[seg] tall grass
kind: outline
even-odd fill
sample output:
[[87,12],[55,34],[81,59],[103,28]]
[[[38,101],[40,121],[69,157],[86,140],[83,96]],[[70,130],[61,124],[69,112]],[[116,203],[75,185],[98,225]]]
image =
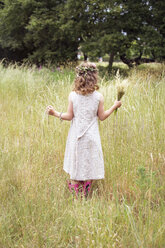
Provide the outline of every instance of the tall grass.
[[[130,70],[128,78],[129,86],[122,100],[123,104],[116,114],[105,121],[99,123],[105,164],[105,180],[94,183],[92,196],[87,201],[83,199],[74,200],[67,188],[66,182],[67,176],[63,171],[63,160],[66,140],[70,124],[69,122],[61,122],[57,119],[45,115],[45,107],[51,103],[58,111],[65,111],[68,103],[68,95],[71,90],[74,77],[74,72],[68,69],[61,72],[44,69],[39,71],[35,68],[12,66],[5,68],[0,64],[0,117],[1,121],[0,134],[0,248],[34,248],[38,247],[51,248],[57,247],[61,248],[112,247],[127,247],[162,248],[165,244],[165,236],[164,179],[165,153],[164,149],[165,131],[165,82],[164,75],[165,69],[164,65],[155,64],[151,66]],[[116,81],[100,78],[100,91],[104,96],[106,109],[111,106],[116,98]]]

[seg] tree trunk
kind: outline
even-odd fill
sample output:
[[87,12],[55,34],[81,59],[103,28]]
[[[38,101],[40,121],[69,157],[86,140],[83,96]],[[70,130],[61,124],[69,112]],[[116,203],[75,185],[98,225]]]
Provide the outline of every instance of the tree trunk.
[[129,68],[132,68],[133,66],[133,62],[135,62],[131,59],[127,59],[125,53],[124,55],[120,55],[120,59],[121,59],[123,63],[127,64]]
[[135,58],[131,59],[126,58],[126,55],[125,54],[120,56],[120,60],[121,59],[123,63],[127,64],[129,68],[131,68],[135,66],[137,66],[143,63],[148,63],[153,62],[156,60],[154,59],[146,58],[142,58],[142,51],[139,56]]
[[87,54],[84,53],[84,62],[86,62],[88,57],[87,58]]
[[111,52],[110,54],[108,68],[108,72],[110,73],[111,72],[114,59],[114,54],[115,56],[114,52]]

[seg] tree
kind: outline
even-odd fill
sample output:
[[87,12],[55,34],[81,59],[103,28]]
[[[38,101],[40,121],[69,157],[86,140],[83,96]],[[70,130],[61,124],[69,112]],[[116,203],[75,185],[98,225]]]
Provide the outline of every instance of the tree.
[[87,58],[86,50],[84,48],[83,44],[85,44],[87,39],[92,37],[93,33],[93,29],[95,18],[95,12],[92,8],[92,12],[91,9],[95,4],[94,1],[89,0],[81,1],[80,0],[76,1],[72,0],[68,0],[64,6],[63,15],[61,15],[61,20],[62,26],[61,28],[71,36],[73,40],[77,41],[78,43],[81,47],[81,49],[84,54],[84,60],[88,59]]
[[[130,13],[134,16],[134,13],[138,13],[137,18],[139,18],[139,24],[138,29],[133,31],[134,38],[129,47],[124,51],[120,55],[121,60],[125,63],[130,67],[144,63],[152,62],[161,58],[163,58],[163,53],[165,56],[164,43],[164,38],[160,31],[164,24],[163,18],[163,14],[165,7],[164,1],[139,1],[134,5],[131,1],[127,1],[127,5]],[[125,30],[129,38],[130,34],[128,26]],[[134,20],[129,16],[127,15],[128,18]],[[133,23],[136,21],[135,19]],[[163,27],[162,29],[163,32]]]
[[[163,12],[164,6],[163,1],[158,1],[138,0],[118,0],[116,1],[112,0],[84,1],[82,2],[77,0],[75,6],[73,0],[69,0],[70,5],[68,5],[70,19],[68,18],[71,25],[79,36],[81,48],[85,54],[97,56],[102,56],[105,54],[110,54],[109,63],[109,71],[111,71],[113,60],[116,55],[119,55],[122,61],[130,67],[146,62],[151,62],[160,57],[159,53],[162,53],[161,58],[163,58],[164,50],[164,30]],[[72,10],[74,5],[74,11]]]
[[[91,38],[86,42],[85,46],[87,50],[92,48],[99,52],[103,54],[107,53],[110,54],[109,65],[109,71],[111,71],[113,60],[115,55],[119,55],[122,61],[130,67],[137,65],[143,62],[149,62],[154,60],[154,58],[142,58],[143,54],[149,55],[149,49],[151,52],[151,49],[145,41],[146,37],[151,37],[151,30],[153,30],[153,27],[148,25],[150,24],[145,21],[151,18],[151,11],[148,5],[147,1],[141,1],[137,0],[133,1],[129,0],[125,1],[121,0],[115,1],[104,1],[104,2],[100,0],[100,6],[97,20],[95,24],[95,29],[96,35]],[[157,37],[155,33],[155,35],[155,40]]]
[[[81,48],[84,53],[89,55],[94,54],[94,56],[102,56],[107,53],[110,54],[109,63],[109,71],[111,71],[113,60],[116,54],[122,54],[129,48],[136,37],[139,30],[141,24],[141,20],[135,22],[136,16],[133,14],[131,14],[130,6],[128,6],[127,1],[115,1],[113,0],[109,1],[105,0],[91,1],[76,1],[76,6],[73,0],[68,0],[68,16],[70,16],[69,22],[72,27],[75,27],[76,32],[79,36],[78,37],[80,42]],[[74,6],[74,12],[73,9],[73,4]]]
[[146,37],[145,37],[148,42],[148,45],[150,49],[152,56],[160,60],[160,61],[164,61],[165,59],[165,1],[161,0],[153,1],[155,0],[150,0],[148,4],[149,4],[151,13],[151,18],[147,20],[148,25],[150,28],[151,29],[149,35]]
[[39,64],[44,63],[48,61],[55,63],[67,63],[65,62],[76,60],[77,56],[78,40],[73,39],[61,26],[61,22],[60,22],[65,2],[65,0],[61,1],[55,0],[42,1],[32,0],[25,1],[13,0],[5,0],[3,8],[0,11],[0,44],[3,49],[10,51],[10,54],[6,54],[9,59],[13,58],[13,54],[15,56],[14,60],[18,61],[22,61],[25,59],[27,59],[34,63]]
[[28,58],[32,61],[36,63],[43,63],[46,61],[50,61],[54,63],[65,63],[69,61],[74,61],[77,59],[77,55],[78,41],[72,38],[67,30],[64,29],[61,22],[61,17],[64,7],[65,1],[52,0],[46,1],[36,1],[36,7],[31,16],[30,17],[29,22],[26,28],[28,32],[25,38],[26,45],[29,46],[29,43],[33,43],[34,50]]
[[29,17],[33,10],[33,7],[30,1],[26,5],[16,0],[4,0],[2,6],[3,6],[0,10],[0,20],[1,18],[0,26],[0,44],[2,48],[3,48],[7,58],[12,59],[19,61],[28,56],[28,53],[31,51],[32,47],[28,47],[25,45],[24,38],[26,34],[27,30],[26,29],[26,25],[28,22]]
[[161,0],[156,1],[152,0],[87,0],[83,1],[79,0],[46,0],[29,0],[25,1],[15,0],[5,0],[0,2],[0,41],[1,55],[6,56],[10,59],[14,59],[18,61],[27,59],[36,64],[42,64],[48,61],[59,64],[77,60],[78,46],[83,51],[85,59],[89,56],[94,57],[109,54],[109,71],[111,71],[114,58],[117,56],[130,67],[145,62],[157,60],[163,61],[165,57],[165,30],[164,26],[165,20],[164,16],[165,2]]

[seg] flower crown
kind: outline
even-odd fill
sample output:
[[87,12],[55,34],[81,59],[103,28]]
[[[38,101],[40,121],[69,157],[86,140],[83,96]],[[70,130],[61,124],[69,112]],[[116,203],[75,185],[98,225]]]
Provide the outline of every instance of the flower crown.
[[78,66],[77,68],[76,66],[76,70],[79,72],[85,72],[90,71],[95,72],[93,71],[97,72],[99,70],[96,68],[92,67],[88,67],[84,66],[86,67],[82,66]]

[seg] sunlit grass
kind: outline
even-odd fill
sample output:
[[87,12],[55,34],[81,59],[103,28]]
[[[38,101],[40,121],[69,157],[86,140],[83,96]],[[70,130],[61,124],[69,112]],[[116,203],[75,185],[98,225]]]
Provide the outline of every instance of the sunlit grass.
[[[5,68],[0,65],[0,116],[1,120],[0,139],[0,247],[5,248],[21,247],[30,248],[46,247],[50,248],[59,247],[134,247],[163,247],[165,242],[164,235],[165,228],[164,191],[164,177],[165,155],[164,149],[165,131],[165,94],[164,65],[154,64],[130,71],[127,78],[128,84],[127,90],[122,99],[123,104],[116,114],[99,124],[105,163],[105,180],[93,183],[93,194],[88,201],[79,199],[73,201],[66,183],[67,176],[62,168],[66,140],[70,124],[69,122],[61,122],[57,119],[45,115],[45,107],[51,103],[58,111],[65,111],[68,103],[68,95],[71,90],[74,77],[74,71],[66,69],[61,72],[45,69],[39,70],[35,68],[12,66]],[[107,81],[100,78],[100,91],[104,96],[106,109],[111,106],[116,99],[116,79]]]

